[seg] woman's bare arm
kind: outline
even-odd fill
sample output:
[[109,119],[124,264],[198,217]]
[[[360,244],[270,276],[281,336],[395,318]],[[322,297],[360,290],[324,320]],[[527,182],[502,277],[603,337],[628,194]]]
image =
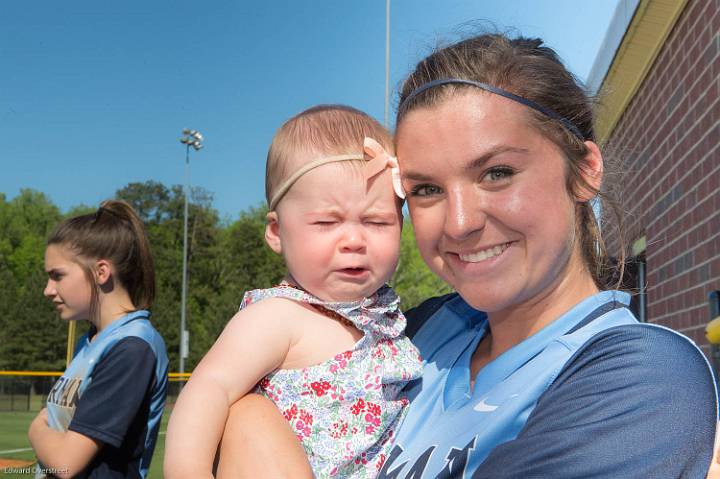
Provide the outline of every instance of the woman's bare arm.
[[268,398],[255,394],[249,394],[240,399],[231,408],[218,452],[217,479],[257,478],[261,477],[311,479],[313,475],[304,450],[288,423],[274,404]]

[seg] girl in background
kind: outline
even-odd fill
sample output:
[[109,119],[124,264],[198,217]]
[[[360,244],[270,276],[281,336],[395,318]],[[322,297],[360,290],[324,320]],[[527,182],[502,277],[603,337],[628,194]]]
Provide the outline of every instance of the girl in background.
[[49,278],[43,294],[56,306],[61,319],[66,321],[85,320],[90,322],[89,332],[80,339],[71,363],[53,387],[48,397],[47,405],[32,422],[29,431],[29,439],[38,459],[37,478],[47,474],[63,477],[113,478],[144,478],[147,474],[158,433],[167,390],[168,361],[164,341],[149,321],[155,290],[154,266],[143,224],[131,207],[122,201],[106,201],[93,213],[68,219],[61,223],[49,238],[45,256],[45,268]]

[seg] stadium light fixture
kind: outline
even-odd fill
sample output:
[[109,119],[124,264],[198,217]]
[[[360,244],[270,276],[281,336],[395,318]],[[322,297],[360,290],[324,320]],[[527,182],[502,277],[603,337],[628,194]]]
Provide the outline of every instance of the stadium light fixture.
[[187,273],[188,225],[188,200],[190,192],[189,169],[189,153],[191,146],[196,152],[202,148],[203,137],[198,131],[185,128],[182,132],[184,136],[179,141],[186,146],[185,168],[184,209],[183,244],[182,288],[181,293],[181,316],[179,350],[179,372],[184,374],[185,364],[185,358],[187,358],[189,350],[189,333],[186,326],[187,286],[188,288]]

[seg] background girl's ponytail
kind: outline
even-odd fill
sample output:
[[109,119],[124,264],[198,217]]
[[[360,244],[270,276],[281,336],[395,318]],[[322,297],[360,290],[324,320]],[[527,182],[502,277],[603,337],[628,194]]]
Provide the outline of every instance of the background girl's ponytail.
[[119,249],[135,253],[131,258],[129,254],[126,261],[113,260],[121,281],[127,290],[136,308],[141,309],[149,309],[152,305],[155,294],[155,280],[154,265],[144,225],[132,207],[123,201],[115,200],[108,200],[101,204],[98,212],[108,213],[128,223],[132,229],[134,244],[130,247],[125,248],[121,244]]

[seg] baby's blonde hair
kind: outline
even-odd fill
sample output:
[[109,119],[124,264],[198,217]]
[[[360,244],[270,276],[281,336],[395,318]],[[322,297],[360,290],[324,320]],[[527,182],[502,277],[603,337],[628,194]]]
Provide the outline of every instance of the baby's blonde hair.
[[274,136],[267,155],[265,186],[266,199],[269,206],[276,189],[302,165],[296,158],[301,155],[311,153],[318,157],[342,154],[362,154],[364,137],[369,137],[374,139],[393,155],[393,144],[391,135],[380,123],[365,113],[349,106],[341,105],[318,105],[303,111],[290,119],[281,126]]

